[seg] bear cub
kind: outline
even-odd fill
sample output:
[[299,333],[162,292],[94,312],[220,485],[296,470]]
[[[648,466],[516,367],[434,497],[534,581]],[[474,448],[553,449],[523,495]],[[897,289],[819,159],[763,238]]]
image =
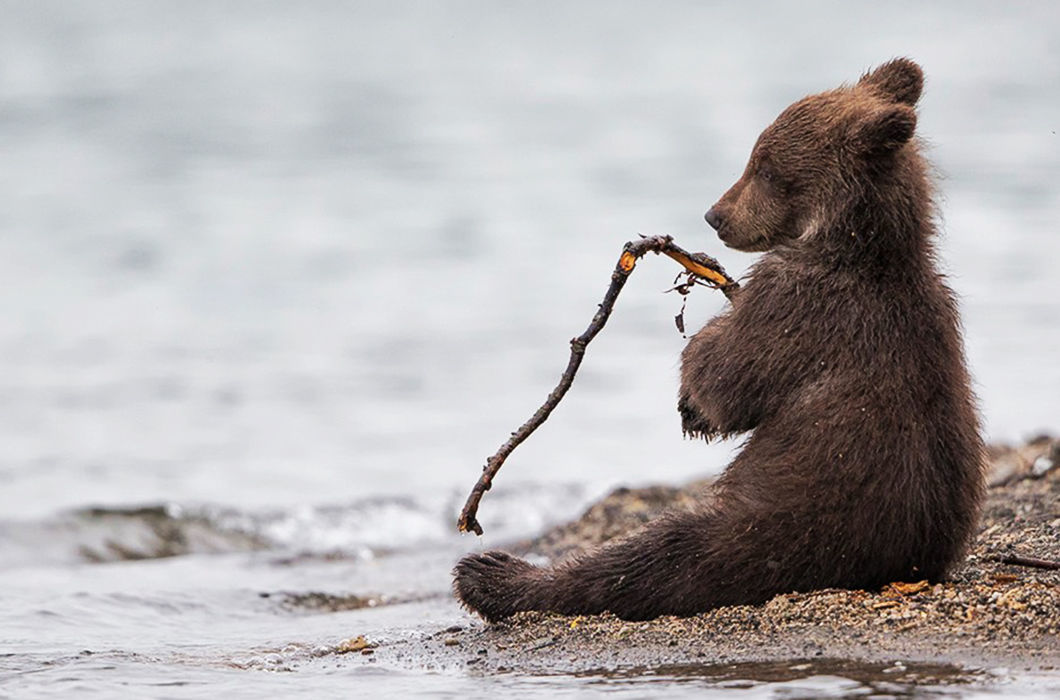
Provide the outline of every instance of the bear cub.
[[669,513],[624,538],[546,568],[498,551],[466,556],[454,568],[456,595],[467,608],[492,622],[529,609],[579,615],[609,612],[630,621],[668,615],[688,616],[722,605],[761,603],[780,593],[826,588],[876,589],[892,581],[941,580],[963,556],[976,524],[983,493],[984,449],[965,363],[955,298],[934,264],[935,215],[929,169],[914,134],[924,75],[917,63],[897,58],[864,75],[857,83],[803,98],[786,109],[758,138],[742,176],[705,215],[729,248],[763,252],[730,306],[691,338],[682,356],[679,410],[685,434],[710,439],[750,432],[743,448],[695,510]]

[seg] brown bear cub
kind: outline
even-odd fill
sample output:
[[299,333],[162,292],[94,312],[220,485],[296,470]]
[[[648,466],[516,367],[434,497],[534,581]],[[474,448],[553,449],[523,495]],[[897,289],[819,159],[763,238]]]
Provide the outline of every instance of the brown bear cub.
[[753,431],[697,512],[672,512],[621,540],[550,567],[538,567],[500,551],[466,556],[455,567],[455,592],[464,605],[492,622],[528,609],[573,614],[612,613],[629,620],[698,613],[722,605],[761,603],[780,593],[832,587],[874,589],[893,581],[940,580],[963,555],[975,528],[983,492],[983,445],[965,364],[955,299],[935,266],[933,205],[929,169],[914,135],[924,75],[916,63],[898,58],[863,76],[857,84],[806,97],[787,108],[759,137],[743,175],[705,216],[726,246],[745,251],[764,251],[729,309],[698,332],[683,351],[679,408],[686,434],[708,439]]

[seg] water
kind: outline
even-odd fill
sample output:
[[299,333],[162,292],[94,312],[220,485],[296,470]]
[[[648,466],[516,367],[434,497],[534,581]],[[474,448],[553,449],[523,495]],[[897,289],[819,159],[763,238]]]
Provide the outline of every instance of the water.
[[[905,4],[876,8],[827,3],[711,7],[697,3],[208,3],[7,1],[0,26],[0,313],[0,595],[0,695],[216,697],[365,692],[702,694],[703,689],[752,697],[859,694],[867,686],[848,668],[733,688],[704,670],[690,686],[678,671],[595,678],[507,676],[483,679],[456,672],[353,669],[311,652],[357,633],[403,636],[465,619],[448,597],[448,568],[462,551],[534,533],[616,484],[681,480],[722,468],[732,448],[681,441],[674,407],[680,338],[672,325],[680,300],[660,294],[676,272],[672,264],[648,259],[625,290],[613,320],[593,344],[576,386],[549,423],[516,453],[482,507],[483,541],[452,535],[452,520],[484,457],[541,402],[566,361],[566,341],[586,325],[622,243],[639,232],[673,234],[684,247],[714,252],[736,273],[754,258],[721,249],[700,215],[734,181],[758,132],[792,99],[848,79],[891,55],[912,55],[930,76],[919,124],[942,174],[945,263],[962,298],[969,354],[990,437],[1007,440],[1057,426],[1060,346],[1059,188],[1060,20],[1051,5]],[[384,597],[399,604],[330,614],[284,607],[278,593],[314,591]],[[721,295],[693,294],[685,320],[694,328],[721,308]],[[1020,676],[992,682],[1037,692],[1034,679]],[[912,679],[904,690],[947,687],[947,681]]]

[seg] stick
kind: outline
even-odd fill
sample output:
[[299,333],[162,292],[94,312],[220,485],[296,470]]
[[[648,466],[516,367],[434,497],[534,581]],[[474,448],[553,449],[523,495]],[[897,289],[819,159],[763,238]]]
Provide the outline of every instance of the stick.
[[539,427],[549,416],[571,386],[583,358],[587,345],[602,329],[609,317],[619,294],[639,258],[650,252],[665,254],[682,265],[689,280],[687,285],[700,284],[721,290],[731,301],[739,288],[738,283],[729,277],[717,260],[703,253],[689,253],[673,243],[671,236],[653,236],[626,243],[611,277],[611,281],[603,300],[585,332],[570,341],[571,351],[567,367],[556,386],[539,409],[487,460],[481,476],[473,488],[458,519],[457,528],[462,532],[472,531],[481,536],[483,530],[476,518],[479,503],[484,493],[491,488],[493,479],[511,452]]
[[1008,555],[1006,556],[998,557],[998,561],[1004,564],[1049,570],[1060,570],[1060,561],[1055,561],[1015,555]]

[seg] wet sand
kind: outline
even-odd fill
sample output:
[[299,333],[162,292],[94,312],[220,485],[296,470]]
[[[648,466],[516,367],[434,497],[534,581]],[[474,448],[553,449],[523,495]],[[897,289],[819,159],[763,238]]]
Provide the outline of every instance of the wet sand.
[[[959,677],[960,669],[1007,667],[1014,670],[1051,673],[1060,669],[1060,571],[1006,564],[1001,560],[1012,555],[1060,561],[1060,441],[1043,436],[1017,448],[992,447],[988,497],[976,542],[968,558],[949,582],[931,585],[925,582],[897,582],[879,591],[827,590],[778,596],[764,605],[723,607],[691,618],[665,617],[645,622],[626,622],[609,615],[572,617],[535,613],[522,614],[501,624],[489,625],[476,621],[396,641],[368,638],[343,650],[366,662],[403,666],[545,673],[580,673],[592,671],[710,669],[723,676],[744,664],[756,664],[756,673],[779,661],[790,674],[793,662],[806,662],[813,671],[853,661],[864,673],[915,673]],[[562,556],[625,533],[669,508],[690,502],[704,485],[701,481],[682,488],[619,489],[590,508],[581,519],[554,529],[533,541],[514,544],[510,549],[550,557]]]

